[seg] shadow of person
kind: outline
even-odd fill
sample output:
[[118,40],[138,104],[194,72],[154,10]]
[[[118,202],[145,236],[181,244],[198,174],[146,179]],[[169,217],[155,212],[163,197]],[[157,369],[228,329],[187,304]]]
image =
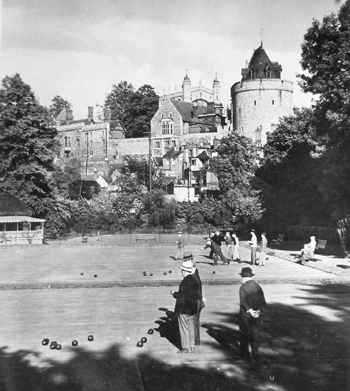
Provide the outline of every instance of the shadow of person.
[[169,342],[177,348],[181,350],[181,343],[180,336],[177,319],[175,313],[166,308],[161,308],[158,309],[165,312],[166,316],[162,316],[154,322],[158,324],[158,326],[155,330],[159,333],[162,338],[166,338]]
[[201,326],[206,329],[208,335],[217,341],[223,348],[228,350],[236,355],[240,354],[239,342],[241,338],[241,335],[239,331],[223,325],[215,324],[205,323]]

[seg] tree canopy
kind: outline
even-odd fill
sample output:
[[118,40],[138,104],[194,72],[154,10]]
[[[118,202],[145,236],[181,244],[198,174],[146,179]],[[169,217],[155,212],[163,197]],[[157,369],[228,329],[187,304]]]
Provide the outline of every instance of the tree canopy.
[[145,84],[135,91],[134,87],[129,83],[125,81],[122,81],[112,87],[112,91],[108,95],[105,102],[105,110],[108,110],[112,123],[119,124],[122,128],[126,137],[145,137],[150,130],[150,122],[158,107],[158,96],[155,92],[152,86]]
[[51,175],[54,169],[53,161],[56,149],[56,131],[51,124],[48,110],[38,103],[30,86],[23,82],[19,74],[16,74],[12,77],[6,76],[2,81],[0,93],[0,167],[1,189],[22,199],[25,204],[30,207],[39,215],[45,213],[45,200],[52,198],[54,190],[54,186]]
[[54,120],[58,115],[63,109],[71,110],[72,108],[71,104],[66,100],[60,96],[58,95],[56,95],[52,100],[52,102],[49,108],[49,112]]
[[301,75],[301,84],[304,90],[315,94],[318,98],[313,108],[318,136],[322,137],[325,148],[322,180],[320,184],[327,206],[334,218],[350,213],[350,158],[349,154],[350,146],[350,19],[350,0],[348,0],[341,6],[337,15],[333,14],[324,17],[322,22],[315,20],[305,35],[302,47],[302,59],[301,64],[306,73]]
[[220,199],[221,206],[226,212],[222,211],[223,215],[229,213],[233,219],[232,223],[242,223],[246,224],[255,221],[260,218],[262,211],[259,193],[253,186],[254,173],[257,167],[258,157],[258,150],[251,140],[236,133],[234,133],[226,137],[222,138],[216,147],[217,156],[210,160],[210,169],[217,175],[221,194]]

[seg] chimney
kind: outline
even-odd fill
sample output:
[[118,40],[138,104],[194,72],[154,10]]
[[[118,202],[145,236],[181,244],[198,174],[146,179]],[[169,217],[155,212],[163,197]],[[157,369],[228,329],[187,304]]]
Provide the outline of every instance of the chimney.
[[93,121],[94,119],[94,110],[93,106],[88,106],[88,120]]

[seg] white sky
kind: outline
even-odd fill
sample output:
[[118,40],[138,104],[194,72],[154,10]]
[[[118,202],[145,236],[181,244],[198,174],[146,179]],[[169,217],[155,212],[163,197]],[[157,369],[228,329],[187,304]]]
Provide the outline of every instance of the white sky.
[[302,72],[299,63],[303,36],[314,18],[319,18],[339,8],[339,3],[333,0],[106,0],[0,0],[0,20],[1,24],[0,35],[0,77],[19,72],[26,83],[30,84],[42,104],[49,105],[53,96],[59,94],[73,104],[75,118],[87,116],[87,105],[102,104],[113,83],[123,80],[129,81],[136,87],[146,83],[153,85],[159,94],[172,91],[180,85],[187,68],[193,85],[201,82],[211,87],[216,71],[222,84],[222,95],[225,102],[229,102],[230,86],[240,79],[241,69],[260,42],[261,30],[265,49],[271,60],[281,63],[283,70],[282,77],[295,82],[294,104],[298,106],[310,104],[310,96],[303,94],[297,84],[296,74]]

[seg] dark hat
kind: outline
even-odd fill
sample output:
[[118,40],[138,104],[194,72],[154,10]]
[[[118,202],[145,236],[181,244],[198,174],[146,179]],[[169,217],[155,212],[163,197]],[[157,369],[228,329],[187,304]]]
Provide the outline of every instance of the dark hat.
[[251,229],[250,232],[254,232],[255,234],[255,229]]
[[239,273],[242,277],[250,277],[254,276],[254,274],[251,268],[249,267],[244,267],[240,270],[242,271]]
[[192,253],[185,253],[183,257],[183,260],[193,259],[193,257]]

